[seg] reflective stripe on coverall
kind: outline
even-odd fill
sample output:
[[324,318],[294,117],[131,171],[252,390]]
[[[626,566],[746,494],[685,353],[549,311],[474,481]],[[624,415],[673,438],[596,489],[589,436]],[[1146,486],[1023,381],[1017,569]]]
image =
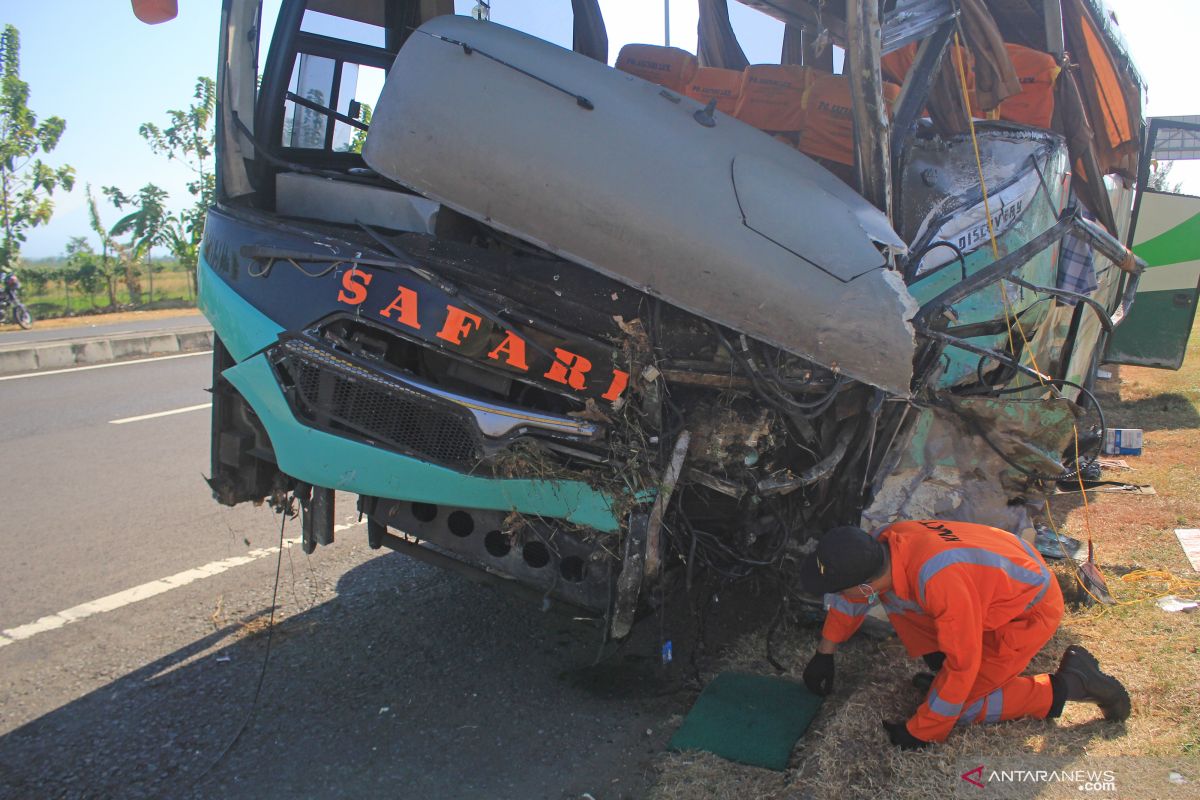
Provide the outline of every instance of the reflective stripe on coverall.
[[[989,722],[1025,717],[1044,718],[1050,710],[1052,695],[1049,675],[1023,676],[1019,675],[1054,633],[1064,612],[1061,590],[1038,553],[1023,540],[1006,531],[972,523],[928,520],[897,522],[874,534],[889,547],[893,587],[879,597],[910,657],[941,651],[947,656],[927,696],[907,725],[910,734],[924,741],[943,741],[956,723]],[[827,594],[823,637],[838,644],[848,639],[861,625],[869,607],[864,599],[851,600],[840,594]]]

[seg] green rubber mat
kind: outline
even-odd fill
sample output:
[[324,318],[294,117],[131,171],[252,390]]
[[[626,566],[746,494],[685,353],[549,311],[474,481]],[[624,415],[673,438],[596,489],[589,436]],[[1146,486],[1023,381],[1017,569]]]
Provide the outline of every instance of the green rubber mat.
[[734,762],[781,771],[785,769],[793,745],[807,730],[822,702],[822,698],[811,693],[801,684],[775,677],[728,673],[717,676],[703,691],[669,744],[669,749],[677,751],[694,750],[707,751]]

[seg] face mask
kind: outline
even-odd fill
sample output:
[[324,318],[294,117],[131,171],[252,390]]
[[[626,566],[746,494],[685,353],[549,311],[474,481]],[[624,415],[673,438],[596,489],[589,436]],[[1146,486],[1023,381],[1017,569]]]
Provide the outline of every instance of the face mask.
[[879,603],[879,597],[877,592],[874,588],[867,584],[860,584],[859,589],[865,592],[866,597],[866,601],[869,606],[873,606]]

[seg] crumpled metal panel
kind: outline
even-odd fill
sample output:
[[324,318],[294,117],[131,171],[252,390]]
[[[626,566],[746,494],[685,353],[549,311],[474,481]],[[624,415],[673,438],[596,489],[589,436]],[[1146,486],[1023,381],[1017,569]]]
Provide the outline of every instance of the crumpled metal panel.
[[[906,153],[901,173],[898,231],[914,248],[927,232],[938,230],[954,217],[965,215],[975,206],[982,222],[982,199],[973,143],[968,135],[942,139],[915,139]],[[1046,190],[1057,194],[1062,184],[1057,180],[1061,161],[1066,162],[1065,143],[1059,134],[1018,126],[1004,122],[987,122],[977,125],[978,145],[993,214],[999,215],[1002,194],[1025,175],[1038,188],[1038,170],[1050,185]],[[974,238],[963,248],[968,251],[985,244],[986,240]],[[1019,211],[1023,214],[1034,201],[1029,199]],[[1001,217],[995,223],[1000,226],[1007,221]],[[1048,201],[1035,198],[1039,204]]]
[[746,226],[819,269],[845,282],[879,269],[880,254],[874,243],[867,236],[849,237],[836,248],[829,248],[829,231],[852,230],[856,223],[853,217],[854,209],[840,201],[818,184],[806,187],[808,205],[803,224],[797,224],[796,208],[779,201],[795,191],[796,175],[780,170],[775,162],[753,155],[738,154],[732,162],[732,175],[735,194]]
[[[909,320],[915,307],[902,282],[886,268],[881,249],[905,247],[881,213],[808,157],[717,111],[711,128],[696,120],[701,104],[556,46],[495,24],[447,16],[425,24],[402,47],[380,98],[363,153],[367,163],[379,173],[496,228],[511,233],[699,315],[896,394],[908,395],[915,344]],[[738,203],[742,192],[753,198],[750,215]],[[787,232],[788,222],[805,233]]]
[[862,526],[868,529],[900,519],[946,519],[981,523],[1018,533],[1031,527],[1030,511],[1041,507],[1037,498],[1027,491],[1027,477],[1007,463],[977,433],[981,431],[1010,458],[1028,470],[1050,476],[1064,471],[1058,457],[1073,439],[1073,427],[1079,415],[1078,405],[1061,398],[1016,400],[1007,398],[941,396],[945,406],[910,410],[912,415],[878,471],[871,504],[863,513]]
[[[1010,397],[964,397],[945,395],[942,399],[961,417],[986,434],[988,440],[1024,469],[1044,475],[1054,475],[1062,472],[1061,454],[1073,438],[1075,425],[1082,414],[1078,406],[1068,399],[1055,397],[1028,399],[1014,399]],[[1012,489],[1024,486],[1027,477],[1008,465],[1000,474],[1002,483]]]

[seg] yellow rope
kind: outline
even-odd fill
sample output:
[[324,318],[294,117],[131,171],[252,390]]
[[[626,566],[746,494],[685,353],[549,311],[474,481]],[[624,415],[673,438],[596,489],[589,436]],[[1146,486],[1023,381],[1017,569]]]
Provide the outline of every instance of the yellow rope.
[[1049,504],[1048,499],[1044,499],[1044,510],[1047,519],[1059,545],[1061,551],[1064,557],[1070,560],[1073,568],[1072,573],[1076,581],[1079,585],[1092,599],[1097,604],[1102,608],[1105,606],[1102,600],[1093,593],[1086,584],[1081,577],[1077,562],[1067,551],[1057,525],[1052,517]]
[[1166,589],[1148,596],[1120,604],[1126,605],[1147,600],[1154,600],[1173,595],[1190,595],[1193,599],[1200,594],[1200,580],[1181,578],[1166,570],[1155,570],[1139,569],[1121,576],[1121,581],[1130,584],[1135,584],[1147,582],[1158,582],[1166,584]]
[[[959,30],[955,34],[954,60],[957,68],[962,96],[975,158],[993,257],[996,261],[1000,258],[997,238],[990,209],[989,195],[981,163],[981,159],[969,96],[960,38],[961,25],[957,23]],[[1036,356],[1029,347],[1029,340],[1024,331],[1018,316],[1012,309],[1006,289],[1005,282],[1001,279],[1000,286],[1005,316],[1010,352],[1016,353],[1015,345],[1012,335],[1012,329],[1015,325],[1025,346],[1024,352],[1028,353],[1033,368],[1038,374],[1039,384],[1045,385],[1041,370],[1036,361]]]
[[[1166,570],[1139,569],[1132,571],[1120,577],[1121,582],[1131,586],[1147,582],[1156,581],[1167,585],[1162,591],[1151,590],[1151,594],[1130,600],[1116,602],[1115,606],[1126,606],[1174,595],[1183,595],[1193,598],[1200,597],[1200,580],[1180,577]],[[1047,499],[1044,503],[1044,508],[1047,519],[1065,557],[1070,559],[1075,564],[1065,548],[1062,537],[1054,520]],[[1076,564],[1073,574],[1080,587],[1104,610],[1105,605],[1088,587],[1081,577]]]
[[[961,24],[955,34],[955,61],[977,167],[993,258],[1000,259],[997,239],[994,227],[969,96],[960,40]],[[1165,590],[1131,600],[1117,602],[1116,606],[1124,606],[1181,594],[1196,596],[1200,595],[1200,580],[1183,579],[1165,570],[1136,570],[1120,577],[1122,582],[1131,585],[1153,581],[1165,584]],[[1012,309],[1005,285],[1002,279],[1000,285],[1004,309],[1010,352],[1016,353],[1012,330],[1015,325],[1023,344],[1023,352],[1027,353],[1041,385],[1046,385],[1040,368],[1018,315]],[[1085,526],[1090,551],[1093,546],[1093,535],[1089,502],[1082,475],[1082,469],[1076,469],[1076,475],[1083,500]],[[1102,614],[1106,606],[1088,587],[1080,574],[1077,562],[1071,557],[1074,576],[1079,585],[1099,605]],[[1060,534],[1051,514],[1048,498],[1044,502],[1045,513],[1064,555],[1068,557]],[[1078,427],[1072,423],[1077,465],[1080,452]],[[1098,565],[1091,563],[1103,580]]]
[[[990,210],[989,196],[981,161],[981,157],[970,103],[960,37],[962,24],[956,23],[958,30],[955,34],[955,62],[977,168],[993,259],[1000,260],[998,243]],[[1015,326],[1023,343],[1022,353],[1027,354],[1041,386],[1046,386],[1042,371],[1036,360],[1036,356],[1019,318],[1012,306],[1002,278],[1000,285],[1010,352],[1017,354],[1011,329]],[[1093,547],[1093,535],[1088,497],[1078,462],[1080,454],[1078,427],[1072,422],[1076,461],[1076,475],[1083,500],[1085,525],[1090,552]],[[1098,603],[1102,602],[1085,584],[1076,565],[1074,572],[1077,583]],[[1057,538],[1057,527],[1050,516],[1049,505],[1047,500],[1045,506],[1047,517]],[[1093,565],[1103,580],[1103,575],[1093,560]]]

